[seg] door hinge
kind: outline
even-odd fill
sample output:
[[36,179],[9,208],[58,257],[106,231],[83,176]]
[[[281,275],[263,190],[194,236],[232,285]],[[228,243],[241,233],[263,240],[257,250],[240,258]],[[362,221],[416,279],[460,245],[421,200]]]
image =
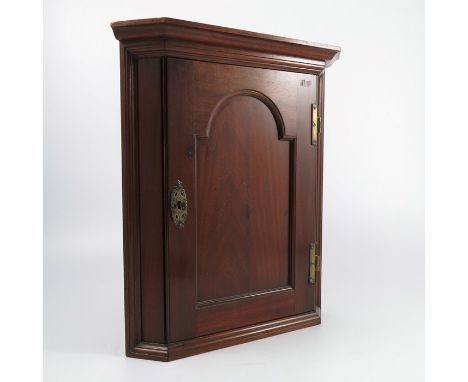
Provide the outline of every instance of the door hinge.
[[318,108],[317,104],[312,104],[312,116],[311,121],[312,119],[311,138],[311,144],[313,145],[317,145],[318,139],[318,135],[320,131],[320,119],[318,116]]
[[309,283],[313,283],[312,284],[316,283],[317,273],[320,272],[320,258],[318,254],[317,243],[310,243],[309,246]]

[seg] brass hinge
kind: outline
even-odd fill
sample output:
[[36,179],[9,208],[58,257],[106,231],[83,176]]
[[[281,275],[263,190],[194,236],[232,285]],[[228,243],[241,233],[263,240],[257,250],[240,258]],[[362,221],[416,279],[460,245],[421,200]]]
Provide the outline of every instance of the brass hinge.
[[320,272],[320,258],[318,254],[317,244],[315,243],[310,243],[309,248],[309,282],[313,284],[316,283],[316,277],[318,272]]
[[319,127],[320,122],[321,122],[319,117],[318,116],[318,108],[317,104],[312,104],[312,119],[311,140],[311,144],[313,145],[317,145],[320,126]]

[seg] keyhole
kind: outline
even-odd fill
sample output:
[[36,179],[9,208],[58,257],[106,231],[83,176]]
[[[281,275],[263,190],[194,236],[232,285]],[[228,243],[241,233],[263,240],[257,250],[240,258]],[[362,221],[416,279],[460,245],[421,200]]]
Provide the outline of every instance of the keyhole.
[[185,208],[185,203],[184,203],[181,201],[177,201],[177,207],[178,209],[182,209]]

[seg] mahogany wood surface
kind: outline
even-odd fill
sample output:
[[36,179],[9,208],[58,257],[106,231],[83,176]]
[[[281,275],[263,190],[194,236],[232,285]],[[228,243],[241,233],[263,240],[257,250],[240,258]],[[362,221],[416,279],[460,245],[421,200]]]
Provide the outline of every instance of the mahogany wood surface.
[[[126,345],[128,356],[167,361],[320,323],[320,268],[315,283],[309,283],[309,244],[315,242],[321,257],[324,68],[340,55],[337,47],[165,18],[112,23],[114,32],[121,46],[122,142]],[[188,213],[184,228],[177,228],[172,220],[170,208],[171,189],[180,179],[187,194]],[[311,145],[311,103],[317,103],[321,122],[317,145]]]
[[205,44],[269,52],[273,54],[282,54],[324,61],[328,67],[339,58],[340,48],[336,46],[316,43],[307,41],[259,33],[229,28],[164,17],[158,18],[115,22],[111,24],[116,38],[123,42],[136,41],[140,42],[145,40],[164,39],[164,44],[168,40],[198,42]]
[[[183,231],[169,223],[169,281],[170,341],[176,341],[313,310],[314,306],[313,286],[307,283],[308,261],[308,244],[314,240],[316,146],[310,145],[310,114],[297,112],[302,106],[306,111],[316,99],[310,88],[301,92],[303,79],[315,85],[315,77],[311,75],[177,59],[167,59],[167,79],[169,184],[182,180],[188,195],[189,216]],[[296,190],[296,172],[302,174],[298,180],[301,190]],[[230,303],[220,303],[219,298],[228,299]]]
[[197,296],[198,302],[290,286],[290,255],[289,246],[291,221],[290,216],[290,159],[293,155],[290,142],[279,142],[275,119],[266,105],[253,96],[238,95],[225,101],[212,119],[210,136],[196,141],[196,152],[197,216]]

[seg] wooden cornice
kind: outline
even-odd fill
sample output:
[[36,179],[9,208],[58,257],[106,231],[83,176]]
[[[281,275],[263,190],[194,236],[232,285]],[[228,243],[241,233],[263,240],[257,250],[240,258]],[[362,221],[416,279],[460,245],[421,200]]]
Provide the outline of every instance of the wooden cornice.
[[237,49],[257,55],[274,55],[280,57],[292,57],[300,59],[317,61],[328,67],[339,58],[340,48],[336,46],[314,43],[295,39],[276,36],[217,26],[169,18],[159,18],[138,20],[122,21],[111,23],[114,34],[119,41],[128,45],[133,42],[152,41],[177,42],[200,44],[215,49]]

